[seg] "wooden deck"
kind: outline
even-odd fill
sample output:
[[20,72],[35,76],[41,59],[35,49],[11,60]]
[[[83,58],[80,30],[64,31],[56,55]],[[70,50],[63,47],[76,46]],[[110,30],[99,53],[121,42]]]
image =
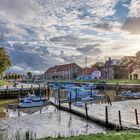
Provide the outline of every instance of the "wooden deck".
[[[85,107],[76,107],[76,106],[72,104],[71,107],[71,111],[68,103],[61,103],[61,109],[63,109],[69,111],[78,115],[78,114],[83,116],[95,121],[100,123],[106,125],[106,119],[105,106],[107,106],[108,110],[108,125],[116,127],[120,127],[124,129],[140,129],[140,124],[137,124],[136,119],[136,114],[135,109],[137,109],[137,116],[139,123],[140,121],[140,102],[139,98],[138,100],[131,100],[123,101],[113,102],[111,107],[109,105],[105,103],[101,104],[95,104],[87,103],[87,111],[88,117],[87,117]],[[118,111],[120,111],[121,117],[121,124],[120,122],[119,115]],[[57,103],[56,105],[58,106]]]

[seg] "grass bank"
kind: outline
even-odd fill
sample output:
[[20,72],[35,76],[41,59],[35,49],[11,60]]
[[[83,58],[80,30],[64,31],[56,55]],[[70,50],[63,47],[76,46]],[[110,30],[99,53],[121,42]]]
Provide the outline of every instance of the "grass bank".
[[12,83],[2,80],[0,80],[0,86],[9,85]]
[[[113,83],[115,84],[117,83],[124,84],[140,84],[140,80],[136,80],[124,79],[109,79],[105,80],[106,82],[106,83],[110,84],[110,83],[114,84]],[[57,82],[91,82],[96,83],[96,84],[101,82],[102,81],[104,80],[99,79],[101,80],[57,80]]]
[[140,131],[123,131],[121,132],[109,132],[105,134],[96,134],[85,136],[80,136],[65,138],[59,138],[61,137],[57,138],[44,138],[39,140],[140,140]]
[[9,104],[17,103],[17,99],[7,99],[9,100],[6,99],[4,100],[0,100],[0,107],[3,107]]

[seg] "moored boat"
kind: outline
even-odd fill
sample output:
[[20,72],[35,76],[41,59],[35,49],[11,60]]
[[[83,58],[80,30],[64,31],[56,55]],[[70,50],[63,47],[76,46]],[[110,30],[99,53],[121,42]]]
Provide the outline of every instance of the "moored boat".
[[43,106],[44,103],[41,101],[37,102],[31,101],[33,100],[29,100],[25,99],[27,100],[22,100],[24,101],[20,103],[19,102],[18,107],[22,108],[35,107]]
[[30,100],[34,102],[35,102],[44,101],[42,102],[47,101],[47,98],[43,97],[38,97],[34,94],[29,94],[23,98],[20,98],[20,102],[23,102],[25,100]]

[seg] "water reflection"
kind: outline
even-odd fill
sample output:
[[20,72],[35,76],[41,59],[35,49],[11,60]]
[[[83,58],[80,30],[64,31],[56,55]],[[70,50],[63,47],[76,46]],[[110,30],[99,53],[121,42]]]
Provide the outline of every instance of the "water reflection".
[[[100,125],[94,124],[74,115],[68,113],[57,109],[53,106],[49,105],[42,108],[22,109],[8,109],[7,112],[7,118],[0,121],[0,126],[2,126],[4,131],[0,131],[0,140],[15,140],[17,136],[21,136],[21,138],[25,138],[23,137],[33,134],[36,138],[40,138],[46,136],[56,137],[61,136],[66,136],[79,135],[95,133],[100,133],[105,131],[105,128],[101,127]],[[31,131],[31,134],[26,133]]]

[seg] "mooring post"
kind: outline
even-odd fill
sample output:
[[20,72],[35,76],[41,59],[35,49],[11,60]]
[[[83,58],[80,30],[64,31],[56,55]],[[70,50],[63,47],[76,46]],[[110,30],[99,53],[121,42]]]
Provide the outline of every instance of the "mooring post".
[[8,100],[8,94],[9,88],[10,87],[6,86],[6,97]]
[[107,130],[108,128],[108,108],[109,107],[105,106],[105,113],[106,125]]
[[122,125],[121,116],[121,111],[119,109],[118,113],[119,119],[119,124],[121,129],[122,129]]
[[92,88],[91,86],[91,90],[90,95],[92,99]]
[[135,109],[135,112],[136,122],[137,126],[139,124],[138,119],[137,109]]
[[31,85],[31,92],[33,92],[33,85]]
[[85,109],[86,117],[88,120],[88,112],[87,103],[85,101]]
[[71,112],[71,93],[70,91],[70,96],[69,105],[69,109]]
[[20,91],[18,91],[18,103],[20,103]]
[[47,95],[49,101],[50,95],[50,88],[48,84],[47,87]]
[[60,88],[58,88],[58,96],[59,108],[60,110]]
[[78,97],[77,88],[75,89],[76,95],[76,103],[78,99]]
[[44,84],[44,92],[45,98],[47,94],[46,93],[46,84]]
[[118,97],[119,89],[119,85],[117,81],[116,88],[116,94]]

